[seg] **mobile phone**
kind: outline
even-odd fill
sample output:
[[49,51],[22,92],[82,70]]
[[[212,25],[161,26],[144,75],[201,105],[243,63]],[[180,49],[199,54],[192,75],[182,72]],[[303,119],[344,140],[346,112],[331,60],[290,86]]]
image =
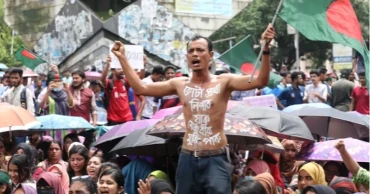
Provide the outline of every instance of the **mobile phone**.
[[63,82],[58,82],[57,85],[58,83],[57,88],[61,90],[64,88]]

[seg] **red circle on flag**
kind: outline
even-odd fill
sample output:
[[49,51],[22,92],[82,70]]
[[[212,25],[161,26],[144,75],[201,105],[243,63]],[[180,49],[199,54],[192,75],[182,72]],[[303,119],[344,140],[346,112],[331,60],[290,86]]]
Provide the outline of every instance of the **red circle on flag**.
[[31,53],[26,50],[23,50],[21,53],[22,55],[30,59],[36,59],[36,57]]
[[[254,67],[254,65],[250,63],[244,63],[240,68],[241,71],[248,74],[252,74]],[[255,73],[255,75],[258,75],[259,74],[259,70],[257,69]]]
[[363,41],[362,35],[361,28],[356,15],[350,1],[348,0],[337,0],[333,2],[332,2],[327,10],[326,14],[327,20],[330,25],[333,29],[339,33],[341,33],[351,38],[355,38],[356,39],[362,43]]

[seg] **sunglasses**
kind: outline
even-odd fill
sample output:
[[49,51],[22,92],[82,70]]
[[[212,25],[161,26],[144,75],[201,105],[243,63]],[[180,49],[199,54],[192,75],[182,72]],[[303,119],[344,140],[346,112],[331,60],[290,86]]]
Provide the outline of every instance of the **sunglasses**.
[[75,176],[71,178],[72,180],[85,179],[89,178],[91,176],[87,175],[82,175],[84,176]]

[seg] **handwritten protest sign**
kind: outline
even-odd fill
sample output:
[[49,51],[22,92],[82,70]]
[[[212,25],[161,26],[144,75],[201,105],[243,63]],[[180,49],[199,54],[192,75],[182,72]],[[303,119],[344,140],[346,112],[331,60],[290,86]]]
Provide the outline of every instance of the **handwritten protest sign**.
[[[126,55],[127,58],[131,67],[134,69],[143,69],[144,67],[144,63],[143,59],[144,53],[143,47],[139,45],[125,45]],[[111,52],[110,52],[111,62],[110,67],[113,68],[121,68],[121,67],[120,63],[117,57]],[[110,46],[110,51],[112,50],[113,45]]]
[[255,107],[269,107],[277,109],[278,108],[277,105],[275,96],[270,94],[270,95],[259,96],[247,97],[243,98],[243,104],[244,104]]

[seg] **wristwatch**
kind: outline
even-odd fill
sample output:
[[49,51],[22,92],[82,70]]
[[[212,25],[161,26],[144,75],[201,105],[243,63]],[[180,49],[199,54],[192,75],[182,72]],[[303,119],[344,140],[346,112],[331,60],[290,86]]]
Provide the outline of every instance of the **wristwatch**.
[[270,55],[270,51],[269,50],[267,51],[263,51],[263,53],[261,54],[266,55]]

